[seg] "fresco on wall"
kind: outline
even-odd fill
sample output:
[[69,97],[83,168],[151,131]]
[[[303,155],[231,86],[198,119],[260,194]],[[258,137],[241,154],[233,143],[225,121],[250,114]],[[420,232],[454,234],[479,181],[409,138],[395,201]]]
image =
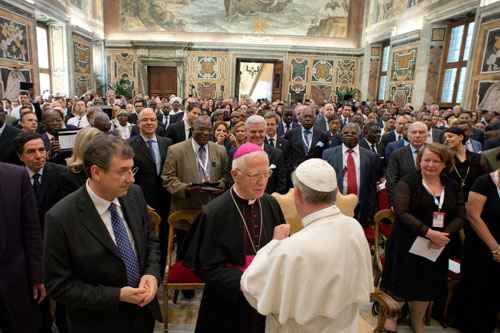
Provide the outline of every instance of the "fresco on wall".
[[6,98],[12,100],[16,99],[19,95],[20,91],[20,82],[31,82],[31,70],[18,70],[4,67],[0,67],[0,98]]
[[138,31],[202,32],[223,33],[262,33],[276,35],[331,37],[346,38],[347,34],[349,6],[349,0],[317,0],[313,1],[289,0],[207,0],[200,1],[181,0],[121,0],[121,30],[129,32]]
[[423,0],[371,0],[370,7],[369,24],[373,24],[399,15],[406,9],[414,6],[421,2],[425,1]]
[[331,101],[332,93],[332,87],[330,86],[316,85],[312,85],[311,88],[311,99],[318,105],[322,105],[326,102],[330,102]]
[[493,29],[488,31],[485,48],[484,49],[483,61],[481,69],[481,73],[493,73],[500,72],[500,28],[496,28],[498,29]]
[[91,42],[77,35],[73,35],[73,48],[74,58],[75,90],[77,95],[82,95],[90,89],[91,87],[92,70],[91,69]]
[[320,83],[325,83],[332,82],[333,78],[332,72],[333,70],[333,61],[325,60],[316,60],[313,62],[312,69],[312,81]]
[[337,78],[336,76],[337,85],[342,86],[350,86],[354,84],[354,77],[355,67],[356,61],[353,59],[343,59],[337,62]]
[[217,57],[211,57],[205,56],[203,57],[198,57],[197,60],[198,69],[197,70],[197,75],[198,79],[211,80],[218,80],[218,75],[220,71],[217,60]]
[[479,83],[477,95],[478,106],[476,107],[480,110],[495,111],[500,112],[500,81],[480,81]]
[[29,39],[28,33],[29,29],[25,24],[11,20],[8,18],[0,16],[0,59],[18,61],[16,62],[28,63],[30,62]]

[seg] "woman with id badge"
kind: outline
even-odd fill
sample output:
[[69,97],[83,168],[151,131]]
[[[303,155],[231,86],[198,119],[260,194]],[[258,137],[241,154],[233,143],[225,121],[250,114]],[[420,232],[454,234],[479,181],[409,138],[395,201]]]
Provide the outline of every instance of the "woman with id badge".
[[[401,178],[395,189],[394,207],[396,216],[396,222],[388,242],[381,284],[381,288],[401,303],[408,302],[410,306],[411,316],[411,322],[414,332],[419,333],[424,332],[423,318],[430,302],[446,293],[449,252],[448,244],[452,235],[460,230],[465,220],[465,212],[463,195],[459,184],[445,175],[445,170],[451,167],[452,157],[447,147],[440,144],[435,143],[425,146],[418,152],[416,160],[417,171]],[[387,332],[395,332],[397,328],[396,317],[386,321],[385,328]]]

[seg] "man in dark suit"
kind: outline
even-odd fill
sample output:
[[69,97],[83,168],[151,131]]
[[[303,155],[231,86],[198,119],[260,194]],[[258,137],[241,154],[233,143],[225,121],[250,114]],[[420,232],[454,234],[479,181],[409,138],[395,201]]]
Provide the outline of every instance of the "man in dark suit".
[[158,122],[158,127],[163,129],[165,131],[165,135],[166,135],[166,131],[170,125],[175,123],[183,119],[184,113],[182,112],[170,114],[170,109],[168,106],[164,106],[156,111],[156,114]]
[[317,116],[315,122],[314,127],[323,131],[324,132],[329,132],[330,128],[329,127],[329,123],[335,116],[335,109],[332,103],[326,103],[320,110],[320,111]]
[[358,196],[359,202],[355,210],[355,217],[363,226],[367,226],[374,214],[376,207],[376,183],[378,179],[377,173],[378,163],[376,154],[362,147],[358,143],[358,139],[361,131],[358,125],[354,123],[347,123],[342,130],[342,138],[343,144],[326,150],[323,154],[323,159],[333,166],[336,172],[338,188],[342,193],[347,194],[352,193]]
[[158,124],[155,112],[150,108],[144,108],[138,116],[138,120],[137,125],[140,130],[140,135],[130,138],[129,143],[134,151],[134,163],[138,170],[135,176],[135,183],[141,187],[148,205],[155,209],[162,219],[160,226],[160,252],[161,272],[164,272],[166,262],[168,234],[168,216],[170,209],[170,195],[162,185],[161,173],[167,154],[167,150],[172,142],[169,138],[161,137],[155,134]]
[[282,117],[282,121],[279,122],[277,131],[278,137],[284,137],[288,132],[294,128],[299,127],[300,125],[294,118],[295,115],[293,110],[291,109],[284,109]]
[[398,116],[396,119],[395,125],[395,129],[392,131],[383,135],[381,139],[381,148],[385,153],[386,148],[389,143],[399,141],[403,136],[403,130],[405,126],[406,126],[408,122],[408,118],[404,116]]
[[267,183],[266,189],[266,193],[272,194],[272,193],[277,192],[283,194],[288,191],[287,182],[287,174],[288,170],[283,152],[281,149],[265,144],[266,126],[266,121],[262,116],[254,115],[248,118],[245,123],[247,142],[253,143],[263,148],[268,155],[270,168],[272,170],[272,174]]
[[20,163],[15,151],[14,140],[17,135],[20,131],[19,129],[9,125],[6,122],[7,114],[0,103],[0,162],[16,164]]
[[264,116],[266,123],[266,134],[265,138],[264,143],[274,148],[281,149],[285,157],[287,153],[288,149],[288,141],[283,137],[278,137],[277,130],[280,119],[279,115],[277,113],[270,111],[272,112],[267,112]]
[[45,288],[42,282],[42,240],[40,226],[36,212],[36,204],[32,188],[25,169],[18,166],[0,162],[0,213],[0,331],[8,333],[36,333],[40,326],[40,312],[38,304],[45,298]]
[[[61,178],[66,168],[60,165],[46,161],[47,155],[43,141],[40,135],[37,133],[21,132],[15,139],[15,146],[19,158],[26,168],[35,195],[39,221],[41,226],[42,234],[43,234],[45,223],[45,213],[61,199]],[[50,311],[50,304],[47,299],[41,304],[42,314],[42,332],[52,332],[52,317]],[[63,318],[58,318],[57,323],[60,331],[66,331]]]
[[65,159],[71,155],[71,151],[62,152],[60,149],[58,137],[57,130],[65,127],[68,129],[78,129],[71,125],[64,126],[63,117],[61,113],[53,109],[46,109],[42,114],[43,124],[45,131],[42,135],[42,139],[44,142],[45,147],[48,156],[48,160],[54,163],[61,164],[65,164]]
[[431,114],[424,114],[421,119],[426,125],[428,130],[427,135],[426,143],[431,143],[435,142],[438,143],[442,143],[442,138],[444,131],[445,130],[433,126],[433,123]]
[[386,184],[392,203],[394,195],[393,189],[401,178],[405,175],[416,171],[416,158],[418,151],[422,148],[426,141],[427,135],[427,126],[422,122],[418,121],[408,125],[408,136],[409,144],[393,152],[389,159],[386,171]]
[[301,105],[297,107],[300,111],[300,119],[301,125],[289,131],[285,136],[285,137],[289,143],[289,161],[290,173],[301,163],[307,159],[312,158],[321,158],[323,151],[329,147],[329,135],[326,133],[313,127],[314,121],[314,111],[308,106]]
[[384,160],[384,153],[381,149],[380,139],[381,135],[381,129],[377,123],[367,123],[363,129],[363,136],[359,140],[359,146],[368,150],[374,153],[377,157],[377,172],[378,170],[377,179],[382,177],[384,173],[384,169],[385,165]]
[[112,331],[153,333],[155,319],[161,320],[161,312],[156,297],[157,287],[160,280],[159,253],[159,244],[152,230],[147,211],[147,205],[139,186],[134,185],[133,152],[132,148],[120,138],[105,134],[97,136],[90,141],[84,152],[84,166],[89,177],[86,184],[60,201],[46,214],[45,256],[46,280],[49,294],[57,301],[66,305],[69,332],[82,333],[86,332],[101,333]]
[[190,103],[186,108],[183,119],[176,122],[170,125],[167,129],[166,136],[170,138],[173,142],[175,144],[191,138],[192,134],[192,129],[194,121],[200,116],[201,112],[201,108],[199,104],[195,103]]

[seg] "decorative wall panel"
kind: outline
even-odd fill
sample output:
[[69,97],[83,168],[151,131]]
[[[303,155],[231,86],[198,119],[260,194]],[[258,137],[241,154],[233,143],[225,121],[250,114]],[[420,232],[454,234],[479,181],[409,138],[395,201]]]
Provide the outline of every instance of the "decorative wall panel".
[[228,98],[230,92],[228,79],[229,75],[229,57],[227,52],[217,51],[192,51],[187,53],[187,70],[185,91],[190,92],[199,97],[204,96],[204,98]]
[[82,95],[93,87],[92,76],[92,45],[90,41],[77,34],[73,34],[74,75],[74,81],[75,93],[78,95]]
[[413,94],[417,56],[417,52],[418,50],[415,43],[409,44],[402,45],[392,48],[390,60],[389,83],[388,88],[389,86],[388,92],[386,89],[386,98],[388,98],[395,102],[399,107],[403,107],[407,103],[411,103]]
[[138,86],[137,63],[137,58],[135,50],[129,49],[123,49],[121,50],[108,50],[107,60],[109,84],[112,86],[119,82],[122,87],[127,91],[130,96],[134,95]]
[[317,104],[321,104],[326,101],[335,100],[335,90],[337,87],[343,89],[351,87],[358,88],[358,84],[357,79],[359,63],[359,58],[340,56],[327,56],[296,54],[290,54],[288,58],[288,89],[288,100],[293,103],[300,102],[307,98],[313,99]]
[[377,46],[378,47],[371,47],[370,54],[370,59],[368,83],[368,101],[374,101],[378,99],[377,90],[379,82],[380,72],[381,60],[381,56],[380,58],[382,48]]

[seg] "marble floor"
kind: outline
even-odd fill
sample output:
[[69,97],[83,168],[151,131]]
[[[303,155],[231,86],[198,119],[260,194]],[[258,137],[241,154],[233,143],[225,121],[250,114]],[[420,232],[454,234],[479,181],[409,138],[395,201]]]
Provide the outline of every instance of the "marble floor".
[[[172,301],[172,297],[170,297],[168,306],[169,322],[169,333],[190,333],[194,332],[197,314],[202,293],[202,291],[196,291],[194,298],[189,300],[184,299],[180,293],[176,305]],[[365,333],[372,332],[376,322],[376,317],[373,316],[371,310],[371,304],[368,304],[361,309],[361,316],[363,320],[362,329],[359,333]],[[426,332],[433,333],[454,333],[459,331],[451,328],[444,328],[438,323],[433,321],[431,325],[426,327]],[[413,331],[407,326],[403,325],[398,328],[398,332],[405,333],[409,333]],[[164,332],[164,325],[158,322],[154,332],[157,333]],[[162,295],[161,289],[158,295]],[[160,300],[161,304],[164,300]]]

